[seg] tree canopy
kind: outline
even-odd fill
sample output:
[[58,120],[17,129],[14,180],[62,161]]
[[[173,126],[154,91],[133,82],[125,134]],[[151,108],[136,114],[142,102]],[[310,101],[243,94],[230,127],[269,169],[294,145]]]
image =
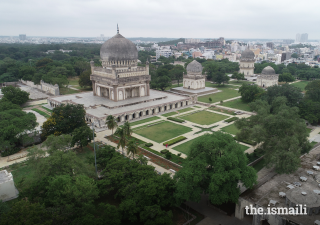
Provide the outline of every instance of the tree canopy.
[[3,87],[1,90],[1,91],[3,94],[3,98],[7,99],[14,104],[21,105],[28,101],[29,99],[29,93],[20,89],[21,88],[10,86],[6,87]]
[[249,103],[254,101],[257,99],[259,99],[264,92],[264,90],[257,85],[255,84],[249,84],[243,83],[241,87],[240,87],[238,92],[241,94],[241,100],[246,103]]
[[240,181],[248,188],[252,188],[256,182],[257,176],[255,170],[251,167],[247,167],[247,159],[240,147],[231,135],[225,134],[221,132],[215,132],[212,134],[206,134],[192,144],[190,148],[190,152],[182,168],[176,174],[174,178],[177,183],[177,190],[175,194],[175,197],[178,203],[186,201],[199,201],[202,193],[209,194],[210,201],[214,204],[220,204],[228,202],[237,202],[240,193],[238,181]]

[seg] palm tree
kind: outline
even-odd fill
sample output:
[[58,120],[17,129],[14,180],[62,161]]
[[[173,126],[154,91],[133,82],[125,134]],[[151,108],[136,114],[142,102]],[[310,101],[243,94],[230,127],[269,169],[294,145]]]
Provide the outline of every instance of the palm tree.
[[134,155],[137,154],[139,149],[137,143],[136,145],[136,141],[135,138],[132,138],[129,142],[127,146],[127,155],[129,155],[131,153],[133,155],[133,159],[134,159]]
[[111,129],[112,131],[112,137],[113,135],[113,129],[114,129],[118,126],[116,120],[114,116],[110,115],[109,115],[106,120],[106,122],[108,129]]
[[119,127],[118,127],[115,133],[115,136],[116,134],[119,138],[119,142],[117,147],[118,149],[121,145],[122,150],[122,154],[124,154],[123,148],[126,146],[126,136],[123,128]]
[[123,126],[124,131],[126,136],[129,137],[132,135],[132,131],[130,123],[127,121],[126,121]]

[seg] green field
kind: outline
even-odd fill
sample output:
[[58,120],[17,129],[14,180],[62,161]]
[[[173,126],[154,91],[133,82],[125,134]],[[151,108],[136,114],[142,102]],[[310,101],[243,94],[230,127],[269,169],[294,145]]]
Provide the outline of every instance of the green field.
[[291,85],[297,87],[301,89],[301,91],[305,91],[305,88],[309,82],[310,81],[301,81],[299,82],[298,82],[290,84]]
[[64,87],[60,88],[60,95],[64,95],[71,94],[79,93],[81,91],[79,91],[72,89]]
[[236,128],[234,124],[234,123],[230,125],[225,127],[221,128],[221,131],[227,132],[227,133],[235,135],[239,132],[239,129]]
[[[187,155],[189,154],[191,145],[196,141],[202,137],[203,136],[199,136],[199,137],[193,139],[177,146],[173,148],[174,150],[178,151]],[[239,144],[242,150],[244,151],[248,149],[250,147],[248,147],[244,145]]]
[[233,112],[235,111],[231,111],[224,109],[215,107],[211,107],[209,108],[208,109],[208,110],[215,111],[231,115],[237,115]]
[[237,87],[230,85],[218,86],[215,84],[210,84],[209,88],[210,87],[213,87],[218,89],[222,91],[220,92],[211,94],[203,96],[198,97],[198,101],[208,103],[210,103],[209,98],[213,99],[212,100],[212,103],[219,102],[222,100],[222,101],[239,96],[241,96],[240,95],[237,90],[233,90],[237,88]]
[[145,126],[141,129],[134,129],[134,133],[135,133],[151,140],[160,143],[178,136],[191,131],[193,130],[191,128],[165,121],[165,122],[160,123],[149,127]]
[[135,126],[136,125],[145,123],[155,120],[160,119],[160,117],[155,116],[153,117],[147,118],[145,119],[130,123],[131,126]]
[[223,106],[237,109],[245,111],[251,111],[248,103],[244,103],[241,99],[236,99],[236,100],[225,102],[222,104]]
[[206,111],[201,111],[190,115],[182,116],[179,118],[195,123],[202,125],[209,125],[217,122],[228,118],[228,116],[226,116],[219,114],[214,113]]
[[228,82],[229,84],[242,85],[244,83],[253,83],[245,80],[241,80],[237,81],[238,80],[233,80]]
[[[178,114],[175,110],[174,112],[166,113],[167,114],[163,114],[161,115],[167,117],[171,116],[178,115]],[[176,110],[180,113],[181,113],[189,111],[194,110],[193,108],[189,107],[189,108],[182,109],[180,110]]]

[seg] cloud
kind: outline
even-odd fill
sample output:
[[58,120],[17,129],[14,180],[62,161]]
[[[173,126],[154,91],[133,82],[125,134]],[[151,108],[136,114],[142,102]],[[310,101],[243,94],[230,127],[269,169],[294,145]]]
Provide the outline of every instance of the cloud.
[[248,0],[226,0],[222,1],[210,0],[117,0],[40,0],[1,0],[0,5],[0,16],[1,26],[0,35],[9,35],[16,36],[20,33],[25,33],[29,36],[63,36],[96,37],[101,35],[112,36],[116,33],[116,24],[119,23],[121,33],[127,37],[173,37],[216,38],[221,36],[228,38],[289,38],[294,39],[296,33],[309,33],[309,39],[320,39],[320,32],[317,28],[319,23],[318,10],[320,6],[320,1],[316,0],[303,1],[275,0],[264,1]]

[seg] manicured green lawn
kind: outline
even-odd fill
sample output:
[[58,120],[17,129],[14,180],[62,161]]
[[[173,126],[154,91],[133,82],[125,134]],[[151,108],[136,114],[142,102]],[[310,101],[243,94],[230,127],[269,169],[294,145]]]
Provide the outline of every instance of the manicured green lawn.
[[160,119],[160,117],[155,116],[153,117],[147,118],[145,119],[130,123],[131,126],[135,126],[136,125],[141,124],[155,120]]
[[[199,136],[199,137],[193,139],[177,146],[173,148],[174,150],[178,151],[187,155],[189,154],[191,145],[196,141],[202,137],[203,136]],[[244,145],[239,144],[242,150],[244,151],[248,149],[250,147],[248,147]]]
[[179,118],[186,120],[202,125],[209,125],[217,122],[228,118],[228,116],[226,116],[219,114],[214,113],[206,111],[201,111],[190,115],[182,116]]
[[248,81],[243,80],[239,80],[239,81],[236,80],[233,80],[228,82],[229,84],[242,85],[244,83],[253,83]]
[[[171,116],[178,115],[178,112],[177,114],[175,110],[174,112],[166,113],[167,114],[163,114],[161,115],[167,117]],[[180,110],[176,110],[180,113],[181,113],[189,111],[194,110],[193,108],[189,107],[189,108],[182,109]]]
[[191,145],[197,140],[201,138],[201,136],[198,137],[193,139],[177,146],[173,148],[174,150],[178,151],[187,155],[189,154]]
[[77,78],[70,78],[68,79],[69,83],[69,85],[77,85],[78,86],[79,85],[78,80],[79,82],[79,77],[75,77]]
[[233,98],[239,96],[241,96],[240,95],[237,90],[233,90],[237,88],[236,87],[231,85],[218,86],[215,84],[210,84],[210,87],[218,88],[221,92],[211,94],[203,96],[198,97],[198,101],[208,103],[210,103],[209,98],[213,99],[212,100],[212,103],[223,101],[227,99]]
[[236,100],[225,102],[221,105],[228,107],[237,109],[245,111],[251,111],[248,103],[244,103],[241,99],[236,99]]
[[211,107],[209,108],[208,109],[208,110],[215,111],[231,115],[237,115],[233,112],[235,111],[231,111],[224,109],[215,107]]
[[234,123],[230,125],[225,127],[221,128],[221,130],[230,134],[236,135],[239,131],[240,130],[236,128],[234,124]]
[[289,85],[291,85],[297,87],[301,89],[301,91],[305,91],[305,88],[309,82],[310,81],[299,81],[301,82],[297,82]]
[[307,128],[308,133],[310,134],[312,130],[311,128]]
[[165,122],[160,123],[149,127],[144,127],[141,129],[135,129],[134,132],[144,137],[154,141],[160,143],[178,136],[191,131],[193,130],[191,128],[165,121]]

